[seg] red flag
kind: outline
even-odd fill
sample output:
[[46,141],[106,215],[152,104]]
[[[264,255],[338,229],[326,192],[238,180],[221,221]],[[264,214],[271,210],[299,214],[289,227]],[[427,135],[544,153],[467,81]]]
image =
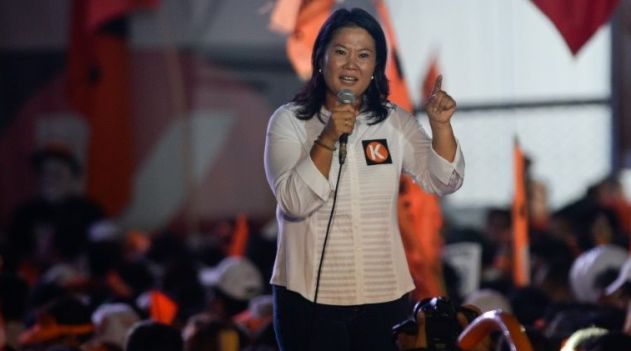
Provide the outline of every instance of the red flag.
[[525,172],[525,157],[517,139],[515,139],[513,152],[514,162],[514,183],[515,189],[512,212],[513,246],[513,278],[515,286],[527,286],[530,282],[529,271],[530,273],[528,226],[527,200]]
[[70,104],[86,118],[90,127],[90,142],[88,146],[87,171],[87,192],[103,206],[109,215],[118,214],[127,204],[130,197],[132,172],[131,149],[132,132],[131,115],[130,55],[126,37],[126,23],[120,18],[130,11],[141,6],[157,5],[157,0],[97,1],[75,0],[73,4],[72,22],[67,62],[67,94]]
[[328,17],[334,4],[334,0],[304,0],[298,14],[295,27],[292,34],[289,38],[287,44],[287,52],[290,62],[301,79],[306,80],[311,77],[311,58],[313,46],[318,33],[321,27]]
[[575,55],[600,27],[607,22],[618,4],[619,0],[533,0],[534,4],[551,20],[565,40],[572,53]]
[[383,0],[376,0],[375,5],[384,29],[388,44],[388,60],[386,66],[386,75],[389,81],[389,87],[390,91],[388,99],[409,112],[414,112],[414,107],[406,85],[400,61],[398,56],[397,45],[394,29],[390,21],[388,12]]

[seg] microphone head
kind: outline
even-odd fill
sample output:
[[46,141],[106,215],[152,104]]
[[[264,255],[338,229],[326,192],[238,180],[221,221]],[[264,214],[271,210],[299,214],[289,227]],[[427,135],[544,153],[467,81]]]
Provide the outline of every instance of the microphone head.
[[353,104],[355,101],[355,96],[353,92],[349,89],[342,89],[338,92],[337,96],[337,100],[342,104]]

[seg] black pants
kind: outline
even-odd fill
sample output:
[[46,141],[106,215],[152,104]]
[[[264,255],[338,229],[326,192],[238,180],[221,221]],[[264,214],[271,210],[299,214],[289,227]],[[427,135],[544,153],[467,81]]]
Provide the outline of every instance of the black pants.
[[382,351],[397,350],[391,335],[392,326],[406,319],[411,311],[408,300],[406,295],[395,301],[383,303],[352,306],[315,305],[298,294],[280,286],[273,286],[274,306],[274,327],[279,346],[282,351]]

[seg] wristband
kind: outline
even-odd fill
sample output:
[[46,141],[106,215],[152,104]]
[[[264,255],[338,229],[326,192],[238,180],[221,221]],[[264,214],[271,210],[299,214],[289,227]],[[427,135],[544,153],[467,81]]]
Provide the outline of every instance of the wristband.
[[334,147],[329,146],[324,143],[318,138],[319,139],[314,140],[314,142],[315,144],[320,146],[331,151],[335,151],[337,149]]

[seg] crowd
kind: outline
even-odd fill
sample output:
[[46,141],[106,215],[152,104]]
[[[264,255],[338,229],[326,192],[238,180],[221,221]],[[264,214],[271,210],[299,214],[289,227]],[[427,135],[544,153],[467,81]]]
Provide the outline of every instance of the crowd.
[[[103,216],[97,204],[85,198],[75,186],[82,172],[72,155],[56,150],[36,154],[33,160],[40,182],[39,192],[33,200],[15,209],[10,226],[2,229],[0,279],[0,345],[6,350],[277,350],[272,321],[272,300],[268,283],[275,250],[275,223],[251,229],[247,245],[239,254],[230,249],[236,220],[218,221],[209,232],[193,241],[181,232],[143,233],[120,228]],[[554,212],[535,212],[541,217],[531,220],[531,285],[524,287],[514,287],[511,276],[511,218],[508,209],[489,208],[484,228],[463,228],[444,223],[442,234],[446,245],[459,242],[475,242],[482,248],[480,289],[463,297],[459,290],[459,276],[443,261],[446,296],[457,312],[463,307],[476,312],[452,325],[456,337],[480,313],[500,310],[513,314],[524,328],[535,350],[630,350],[631,314],[631,260],[629,253],[629,205],[616,178],[610,177],[590,187],[582,198]],[[410,311],[416,321],[425,321],[396,333],[402,350],[427,345],[429,338],[422,336],[436,320],[420,316],[427,310],[413,309],[415,301],[409,299]],[[475,350],[501,349],[506,342],[499,332],[490,334]]]

